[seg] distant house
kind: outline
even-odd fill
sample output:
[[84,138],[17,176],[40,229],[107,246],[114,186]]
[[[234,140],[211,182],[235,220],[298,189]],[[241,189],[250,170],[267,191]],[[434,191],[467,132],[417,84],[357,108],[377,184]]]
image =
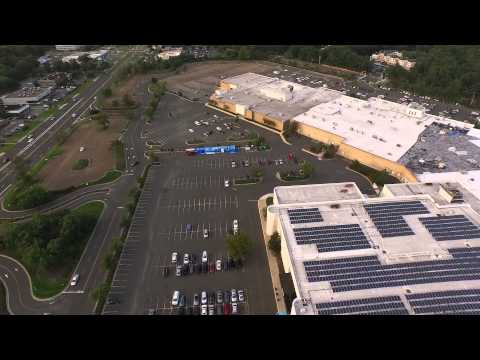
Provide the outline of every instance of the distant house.
[[398,65],[405,69],[409,71],[415,66],[416,62],[405,59],[402,59],[403,55],[402,53],[397,51],[391,52],[381,52],[376,54],[372,54],[370,58],[371,60],[389,65]]

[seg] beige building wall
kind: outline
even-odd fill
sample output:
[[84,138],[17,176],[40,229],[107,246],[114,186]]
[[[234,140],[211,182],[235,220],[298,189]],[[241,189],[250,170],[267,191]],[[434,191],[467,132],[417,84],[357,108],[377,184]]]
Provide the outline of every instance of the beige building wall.
[[324,143],[338,145],[338,154],[350,160],[356,160],[365,165],[380,171],[385,170],[400,180],[404,182],[417,182],[416,178],[405,166],[359,149],[344,143],[344,138],[342,137],[302,123],[298,123],[297,132],[305,136]]

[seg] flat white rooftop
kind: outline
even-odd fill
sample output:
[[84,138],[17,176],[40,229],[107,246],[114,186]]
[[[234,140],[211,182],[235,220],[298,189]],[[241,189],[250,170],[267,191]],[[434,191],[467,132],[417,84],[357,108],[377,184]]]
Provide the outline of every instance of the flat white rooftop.
[[[305,204],[304,197],[308,192],[308,186],[289,190],[275,187],[274,194],[288,198],[286,202],[278,201],[278,205],[269,206],[269,211],[277,214],[290,258],[292,276],[299,292],[298,299],[305,299],[305,306],[296,302],[293,307],[303,308],[302,314],[316,314],[315,304],[379,297],[399,296],[407,312],[412,314],[416,312],[405,296],[436,291],[480,288],[480,258],[466,259],[466,266],[454,251],[480,251],[480,216],[475,210],[479,208],[479,201],[458,184],[448,184],[465,192],[464,202],[459,204],[448,203],[437,194],[440,185],[405,184],[391,185],[393,194],[389,197],[346,199],[341,196],[324,196],[325,201],[315,201],[323,196],[316,193],[328,192],[333,193],[344,184],[311,185],[311,201]],[[310,221],[298,221],[298,216],[309,217],[311,209],[317,209],[321,217]],[[391,235],[400,227],[407,227],[407,232]],[[439,233],[435,233],[444,221],[450,224]],[[348,244],[345,238],[351,236],[352,227],[356,234]],[[355,259],[364,260],[365,264],[346,266],[355,263]],[[296,195],[302,202],[298,204],[292,203]],[[454,237],[450,231],[450,225],[456,227]],[[385,221],[392,222],[385,227]],[[344,248],[336,247],[341,243]],[[358,247],[359,240],[363,246]]]
[[274,192],[279,204],[294,204],[305,203],[329,201],[341,200],[364,199],[363,195],[354,182],[344,182],[346,183],[324,184],[300,185],[275,187]]

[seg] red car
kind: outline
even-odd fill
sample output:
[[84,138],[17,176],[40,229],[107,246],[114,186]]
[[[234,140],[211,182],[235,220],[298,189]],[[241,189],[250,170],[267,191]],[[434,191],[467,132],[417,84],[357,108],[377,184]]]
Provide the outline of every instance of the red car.
[[209,272],[214,272],[215,270],[215,265],[214,263],[210,263],[209,266]]
[[224,315],[228,315],[231,314],[231,305],[227,303],[224,303],[224,312],[223,310]]

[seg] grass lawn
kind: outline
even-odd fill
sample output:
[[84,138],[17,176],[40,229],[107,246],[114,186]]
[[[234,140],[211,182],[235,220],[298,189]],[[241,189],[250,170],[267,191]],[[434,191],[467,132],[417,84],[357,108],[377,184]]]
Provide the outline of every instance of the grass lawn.
[[120,177],[122,174],[122,172],[117,170],[110,170],[101,178],[93,182],[89,183],[89,186],[105,183],[108,183],[113,181]]
[[89,165],[89,160],[87,159],[78,159],[74,164],[72,168],[74,170],[81,170],[85,168]]
[[[45,274],[32,274],[29,268],[28,264],[24,264],[31,276],[32,280],[33,294],[39,298],[49,298],[59,293],[67,286],[73,271],[76,266],[91,235],[91,232],[83,241],[82,246],[79,246],[80,252],[75,256],[75,260],[65,266],[61,269],[57,269],[55,273]],[[104,208],[104,203],[94,201],[83,205],[74,210],[73,213],[93,215],[98,220]]]

